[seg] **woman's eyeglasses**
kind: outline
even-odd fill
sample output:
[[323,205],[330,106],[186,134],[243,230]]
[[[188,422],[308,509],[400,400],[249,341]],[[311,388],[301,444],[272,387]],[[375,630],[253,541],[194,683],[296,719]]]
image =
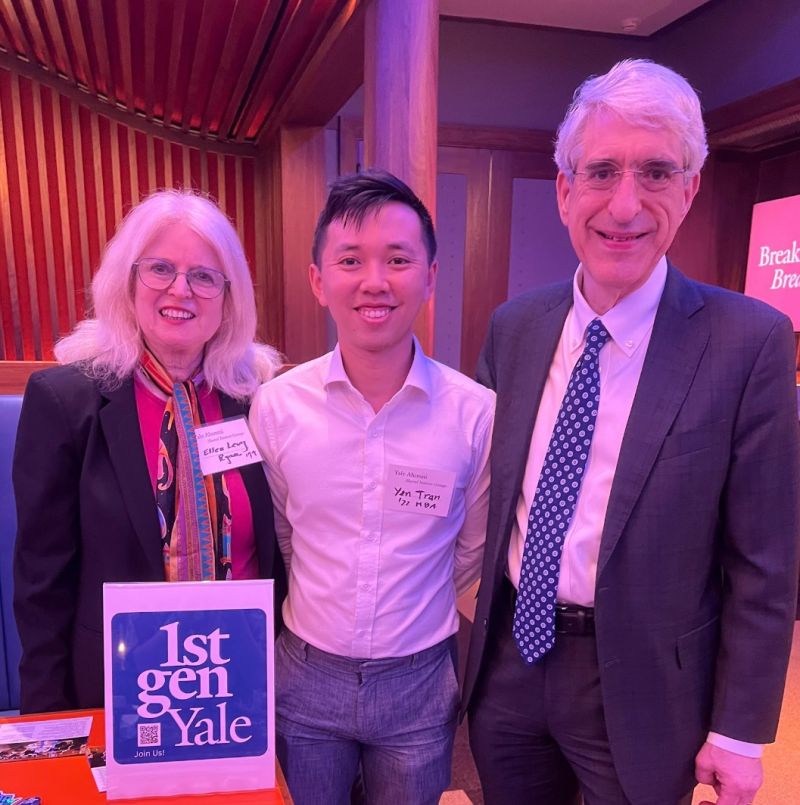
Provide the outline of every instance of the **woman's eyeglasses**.
[[219,296],[230,282],[221,271],[198,266],[183,272],[179,272],[174,264],[167,260],[159,258],[141,258],[132,265],[136,270],[140,280],[145,286],[154,290],[166,290],[173,284],[178,275],[184,275],[193,293],[200,298],[209,299]]

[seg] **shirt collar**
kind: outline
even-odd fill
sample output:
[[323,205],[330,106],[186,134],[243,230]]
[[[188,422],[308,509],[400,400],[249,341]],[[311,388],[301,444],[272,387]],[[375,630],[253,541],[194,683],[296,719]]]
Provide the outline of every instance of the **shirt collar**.
[[[614,342],[625,355],[629,357],[634,353],[652,328],[666,281],[667,271],[666,257],[662,256],[643,285],[618,301],[616,305],[600,317]],[[599,316],[592,309],[581,292],[580,283],[583,267],[579,265],[573,279],[573,291],[574,305],[568,334],[570,351],[579,350],[582,346],[586,329],[590,322]]]
[[[401,392],[407,387],[412,387],[421,390],[429,399],[433,396],[432,381],[430,371],[430,362],[423,350],[417,338],[413,335],[413,345],[414,353],[410,369],[400,390]],[[344,368],[340,347],[338,342],[331,354],[331,358],[325,384],[326,389],[331,384],[342,383],[355,390]]]

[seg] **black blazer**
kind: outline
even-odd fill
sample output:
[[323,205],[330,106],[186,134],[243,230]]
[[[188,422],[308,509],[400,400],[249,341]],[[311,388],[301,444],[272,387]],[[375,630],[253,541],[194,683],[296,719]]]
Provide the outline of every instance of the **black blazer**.
[[[103,706],[102,587],[103,582],[163,581],[164,575],[158,517],[141,439],[132,378],[113,391],[104,391],[73,366],[63,366],[36,372],[29,379],[22,406],[12,472],[17,505],[18,527],[14,564],[14,609],[22,646],[20,671],[22,713]],[[276,619],[286,590],[285,570],[274,532],[272,502],[262,466],[254,463],[239,470],[251,504],[260,577],[275,579]],[[247,414],[246,406],[220,393],[223,417]]]
[[[694,282],[670,268],[622,444],[601,538],[595,593],[596,637],[604,711],[612,755],[626,796],[634,803],[677,801],[693,784],[695,755],[710,730],[747,742],[762,743],[774,740],[789,653],[796,603],[800,506],[800,469],[794,375],[794,346],[791,322],[775,310],[742,295]],[[571,282],[519,296],[495,312],[479,364],[479,379],[498,393],[492,449],[492,485],[484,563],[465,680],[464,704],[467,708],[486,656],[487,637],[499,605],[509,543],[539,401],[572,299]]]

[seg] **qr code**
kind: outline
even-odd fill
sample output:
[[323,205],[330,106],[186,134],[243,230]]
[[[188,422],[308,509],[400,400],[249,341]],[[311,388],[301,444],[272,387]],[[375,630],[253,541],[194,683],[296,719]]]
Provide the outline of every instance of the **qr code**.
[[138,739],[138,747],[151,746],[161,746],[161,723],[137,723]]

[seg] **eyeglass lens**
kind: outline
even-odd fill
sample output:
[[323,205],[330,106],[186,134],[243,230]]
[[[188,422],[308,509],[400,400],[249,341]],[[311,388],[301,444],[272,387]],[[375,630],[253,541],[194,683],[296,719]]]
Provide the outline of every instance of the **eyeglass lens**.
[[621,169],[611,163],[602,163],[587,166],[586,170],[576,172],[576,174],[583,176],[586,183],[593,188],[603,190],[612,189],[618,185],[624,174],[631,173],[640,187],[649,191],[656,191],[665,189],[671,182],[675,175],[685,173],[684,169],[677,168],[674,164],[660,161],[646,162],[640,168],[630,169]]
[[200,297],[212,298],[218,295],[224,288],[227,281],[224,275],[217,270],[201,267],[196,267],[184,272],[179,272],[174,264],[166,260],[155,258],[142,258],[136,264],[139,277],[144,284],[154,290],[164,290],[171,286],[179,274],[183,274],[193,292]]

